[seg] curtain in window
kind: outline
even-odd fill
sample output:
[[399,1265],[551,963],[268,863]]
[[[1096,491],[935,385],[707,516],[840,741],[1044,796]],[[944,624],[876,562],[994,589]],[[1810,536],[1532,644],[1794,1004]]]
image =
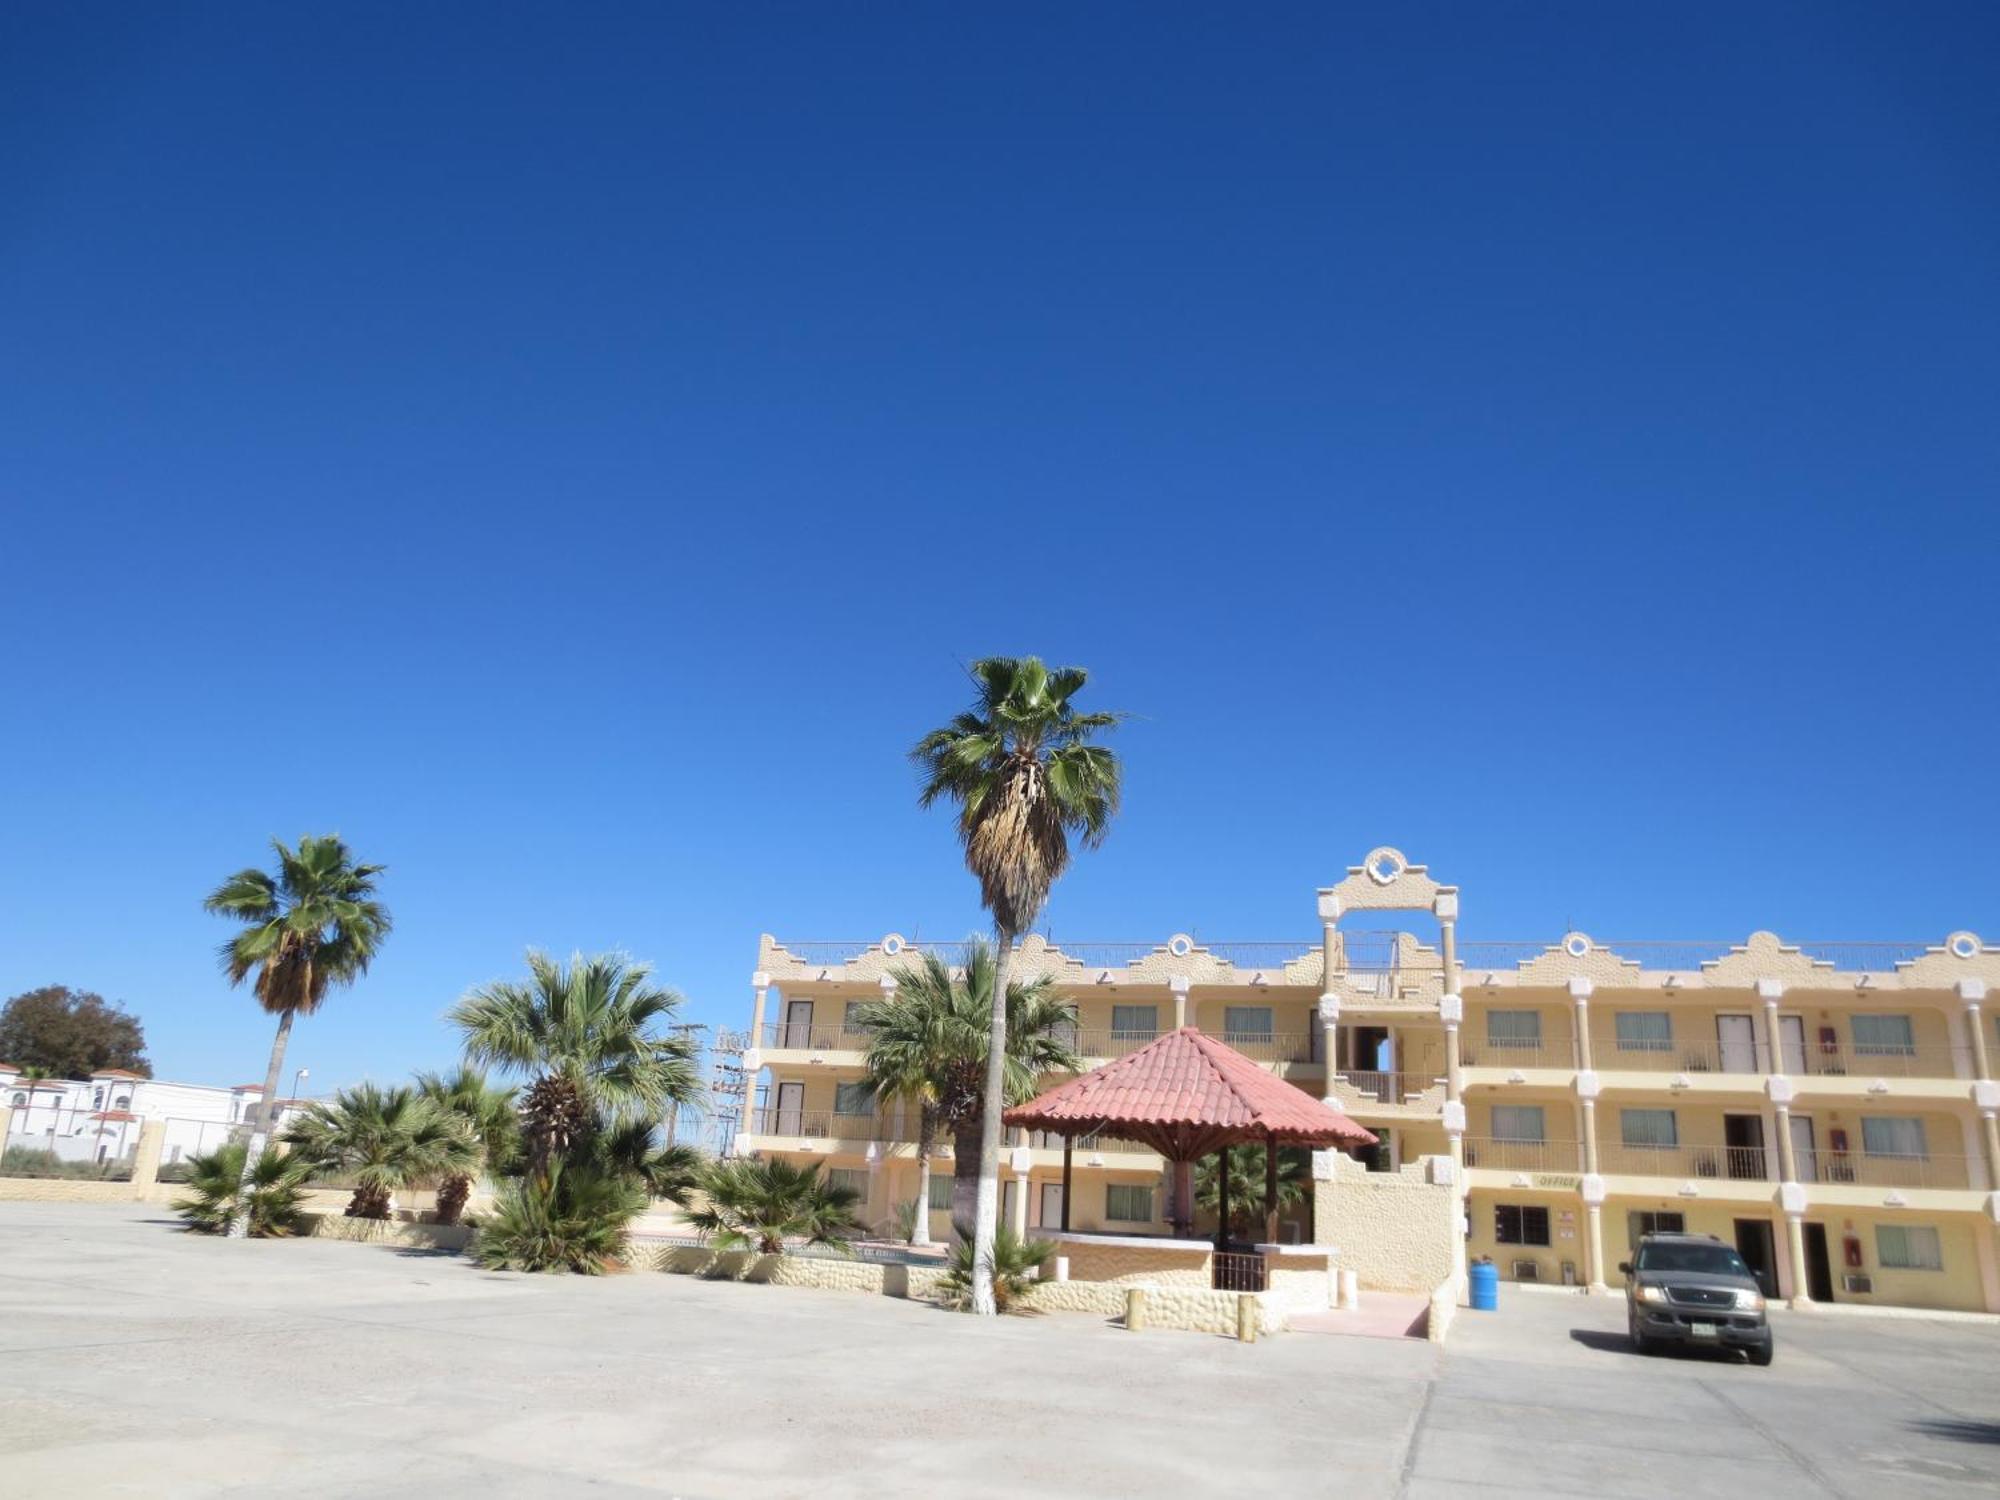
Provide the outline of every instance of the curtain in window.
[[1273,1014],[1271,1007],[1227,1006],[1224,1013],[1225,1041],[1233,1043],[1240,1041],[1254,1041],[1269,1042],[1273,1034],[1272,1018]]
[[1112,1030],[1114,1041],[1151,1040],[1158,1035],[1158,1006],[1114,1005],[1112,1009]]
[[1672,1047],[1672,1020],[1668,1012],[1619,1012],[1614,1019],[1617,1049],[1623,1051],[1669,1051]]
[[1542,1106],[1508,1105],[1494,1105],[1491,1110],[1493,1135],[1496,1140],[1540,1143],[1545,1140],[1544,1127],[1544,1111]]
[[1878,1260],[1883,1269],[1938,1271],[1943,1269],[1940,1236],[1935,1228],[1927,1226],[1877,1225],[1876,1233]]
[[934,1162],[929,1183],[929,1208],[933,1211],[949,1211],[952,1206],[953,1175],[950,1170],[939,1171],[938,1164]]
[[1851,1021],[1854,1051],[1863,1055],[1912,1055],[1915,1050],[1912,1018],[1906,1015],[1855,1015]]
[[863,1082],[844,1082],[836,1085],[834,1107],[836,1113],[844,1115],[867,1115],[873,1112],[874,1100],[868,1085]]
[[1107,1188],[1106,1218],[1122,1222],[1149,1222],[1153,1220],[1151,1187],[1127,1184],[1109,1184]]
[[1921,1158],[1927,1156],[1926,1132],[1922,1120],[1911,1117],[1864,1117],[1862,1124],[1863,1149],[1869,1155]]

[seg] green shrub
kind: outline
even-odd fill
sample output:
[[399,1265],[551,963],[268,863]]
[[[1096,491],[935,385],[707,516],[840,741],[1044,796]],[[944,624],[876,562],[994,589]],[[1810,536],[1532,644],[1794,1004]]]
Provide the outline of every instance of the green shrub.
[[648,1191],[627,1178],[582,1165],[557,1163],[546,1172],[511,1180],[502,1187],[494,1213],[475,1222],[478,1232],[472,1253],[489,1269],[534,1272],[565,1271],[598,1275],[621,1262],[628,1246],[631,1223],[649,1208]]
[[[203,1233],[224,1233],[237,1210],[239,1185],[248,1144],[230,1141],[211,1153],[194,1156],[187,1161],[189,1196],[176,1200],[173,1206],[192,1230]],[[302,1228],[299,1209],[304,1194],[301,1165],[269,1149],[259,1158],[252,1180],[249,1231],[252,1237],[288,1237]]]
[[51,1149],[22,1146],[7,1148],[0,1156],[0,1175],[71,1180],[128,1180],[134,1163],[128,1158],[103,1161],[64,1159]]
[[[1055,1251],[1052,1242],[1018,1238],[1005,1222],[997,1224],[994,1257],[994,1294],[997,1310],[1007,1313],[1026,1298],[1027,1292],[1038,1278],[1040,1267]],[[940,1301],[946,1306],[963,1311],[971,1306],[974,1258],[973,1227],[968,1224],[954,1224],[958,1235],[946,1269],[939,1281]]]

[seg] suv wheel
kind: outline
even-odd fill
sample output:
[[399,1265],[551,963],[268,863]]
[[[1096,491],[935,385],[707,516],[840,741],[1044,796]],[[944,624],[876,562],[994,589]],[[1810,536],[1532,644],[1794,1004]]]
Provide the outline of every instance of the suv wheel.
[[1760,1346],[1753,1347],[1748,1350],[1749,1361],[1753,1366],[1768,1367],[1772,1362],[1774,1354],[1774,1347],[1773,1343],[1768,1342]]
[[1635,1352],[1643,1357],[1656,1352],[1656,1341],[1638,1331],[1636,1316],[1628,1319],[1628,1330]]

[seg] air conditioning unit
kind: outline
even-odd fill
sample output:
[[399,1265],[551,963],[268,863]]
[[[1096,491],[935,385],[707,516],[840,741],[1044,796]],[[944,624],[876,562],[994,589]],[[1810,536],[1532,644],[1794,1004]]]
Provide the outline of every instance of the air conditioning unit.
[[1865,1274],[1848,1273],[1843,1275],[1842,1281],[1843,1289],[1850,1294],[1863,1295],[1872,1295],[1872,1277]]
[[1539,1262],[1529,1259],[1516,1259],[1512,1265],[1513,1279],[1517,1282],[1539,1282]]

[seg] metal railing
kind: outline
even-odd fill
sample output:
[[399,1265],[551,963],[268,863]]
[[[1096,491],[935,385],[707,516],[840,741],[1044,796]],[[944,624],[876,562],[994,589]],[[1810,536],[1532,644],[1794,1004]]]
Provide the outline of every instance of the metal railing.
[[837,1023],[780,1022],[766,1023],[762,1033],[762,1045],[767,1048],[781,1050],[830,1051],[865,1051],[871,1034],[865,1028]]
[[1835,1153],[1820,1147],[1810,1150],[1794,1149],[1799,1178],[1804,1181],[1828,1184],[1850,1184],[1870,1187],[1963,1188],[1973,1186],[1968,1159],[1960,1154],[1894,1154],[1859,1152]]
[[1725,1144],[1681,1143],[1667,1146],[1617,1142],[1599,1146],[1599,1167],[1604,1173],[1690,1179],[1773,1180],[1774,1154],[1759,1146],[1733,1146]]
[[[1846,1041],[1825,1045],[1813,1040],[1802,1048],[1789,1042],[1781,1045],[1779,1059],[1783,1073],[1796,1077],[1825,1076],[1894,1077],[1951,1079],[1970,1076],[1970,1049],[1945,1046],[1858,1046]],[[1757,1076],[1769,1071],[1770,1048],[1763,1042],[1725,1043],[1700,1039],[1621,1046],[1615,1036],[1592,1035],[1592,1064],[1602,1072],[1641,1071]]]
[[1263,1292],[1266,1288],[1266,1266],[1263,1254],[1219,1251],[1212,1254],[1212,1269],[1211,1286],[1213,1290],[1235,1292]]
[[1461,1040],[1461,1065],[1469,1067],[1504,1068],[1573,1068],[1575,1064],[1574,1040],[1565,1036],[1529,1042],[1483,1038],[1467,1038]]
[[1848,1042],[1829,1047],[1811,1041],[1800,1056],[1799,1048],[1781,1046],[1780,1056],[1787,1072],[1799,1076],[1837,1076],[1951,1079],[1972,1076],[1970,1048],[1919,1046],[1904,1047],[1858,1046]]
[[[1139,1142],[1106,1134],[1094,1133],[1073,1138],[1072,1153],[1100,1152],[1153,1153],[1154,1148]],[[1057,1133],[1045,1131],[1031,1131],[1025,1133],[1024,1143],[1034,1149],[1062,1151],[1065,1139]]]
[[1419,1101],[1426,1092],[1440,1086],[1443,1080],[1435,1073],[1398,1071],[1363,1071],[1342,1069],[1335,1074],[1339,1081],[1366,1097],[1386,1105],[1402,1105]]
[[1466,1166],[1487,1169],[1573,1173],[1581,1171],[1580,1144],[1574,1141],[1539,1141],[1484,1137],[1467,1137],[1464,1142]]
[[751,1110],[747,1130],[754,1135],[789,1136],[858,1141],[894,1141],[908,1138],[908,1129],[899,1136],[891,1122],[874,1113],[845,1113],[821,1109],[768,1107]]
[[1260,1062],[1287,1063],[1313,1061],[1316,1055],[1315,1034],[1310,1032],[1234,1032],[1223,1030],[1220,1040],[1245,1056]]

